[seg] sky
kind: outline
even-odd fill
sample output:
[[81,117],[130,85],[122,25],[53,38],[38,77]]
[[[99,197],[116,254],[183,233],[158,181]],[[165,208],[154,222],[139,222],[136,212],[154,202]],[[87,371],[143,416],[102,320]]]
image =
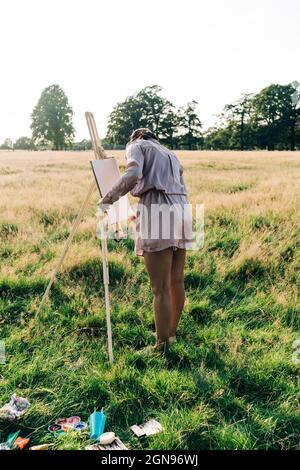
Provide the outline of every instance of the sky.
[[215,123],[217,115],[225,105],[238,99],[243,92],[255,93],[272,83],[285,84],[300,79],[300,0],[70,0],[0,0],[0,144],[6,138],[16,139],[21,136],[30,136],[30,115],[43,89],[57,82],[65,91],[73,108],[77,140],[89,137],[84,116],[85,110],[94,112],[100,135],[105,136],[107,117],[117,103],[146,86],[157,84],[163,87],[163,95],[177,106],[185,105],[190,100],[198,101],[198,113],[205,129]]

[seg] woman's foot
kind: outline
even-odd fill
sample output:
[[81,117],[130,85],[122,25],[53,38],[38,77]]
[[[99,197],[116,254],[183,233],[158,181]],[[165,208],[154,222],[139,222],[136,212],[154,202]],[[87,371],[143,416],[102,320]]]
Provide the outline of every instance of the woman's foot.
[[155,342],[157,343],[153,346],[148,346],[137,352],[140,354],[163,354],[167,352],[169,347],[169,341],[164,341],[166,342]]
[[[168,340],[169,345],[173,344],[173,343],[177,342],[177,339],[175,334],[174,336],[170,336]],[[152,334],[156,339],[157,335],[156,337],[156,332],[152,332]]]

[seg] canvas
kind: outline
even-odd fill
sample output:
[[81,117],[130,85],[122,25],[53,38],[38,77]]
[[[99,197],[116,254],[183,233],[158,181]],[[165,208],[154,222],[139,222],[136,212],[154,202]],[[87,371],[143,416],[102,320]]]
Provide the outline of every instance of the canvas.
[[[117,162],[113,156],[109,158],[101,159],[91,161],[91,164],[97,184],[100,194],[101,198],[105,196],[107,193],[119,179],[121,175],[120,174]],[[129,217],[133,216],[133,211],[130,205],[129,200],[127,196],[123,196],[116,202],[109,207],[108,214],[109,224],[115,224],[127,221]]]

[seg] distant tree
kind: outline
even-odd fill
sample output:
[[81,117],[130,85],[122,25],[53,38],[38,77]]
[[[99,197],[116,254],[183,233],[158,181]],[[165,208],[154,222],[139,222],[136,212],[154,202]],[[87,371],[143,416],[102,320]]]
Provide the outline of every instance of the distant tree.
[[82,141],[73,143],[72,148],[73,150],[78,151],[83,151],[92,149],[92,144],[90,140],[83,139]]
[[215,150],[225,150],[231,148],[232,143],[231,142],[231,126],[227,125],[226,127],[212,127],[206,130],[204,134],[204,149]]
[[289,146],[293,150],[295,149],[296,133],[297,124],[299,117],[299,110],[292,100],[295,89],[292,85],[286,85],[272,84],[256,95],[253,102],[255,116],[254,120],[256,127],[259,140],[259,146],[265,146],[270,150],[274,150],[277,144]]
[[0,147],[0,149],[7,150],[13,150],[14,146],[13,148],[13,143],[11,139],[10,138],[6,138],[3,143]]
[[198,104],[196,101],[190,101],[186,106],[179,109],[178,117],[179,121],[180,140],[180,144],[188,147],[189,151],[196,147],[202,143],[202,134],[201,130],[202,126],[201,122],[196,112],[196,108]]
[[153,130],[155,134],[159,136],[162,130],[163,121],[165,120],[167,115],[172,112],[172,110],[174,107],[171,102],[160,96],[162,89],[159,85],[155,85],[146,87],[142,90],[136,94],[136,98],[144,112],[144,118],[147,123],[147,127]]
[[148,127],[153,130],[156,134],[170,144],[174,136],[177,125],[177,118],[175,113],[173,104],[160,95],[162,89],[157,85],[146,87],[133,95],[126,98],[124,102],[118,103],[109,116],[108,121],[107,141],[115,145],[124,145],[127,141],[129,136],[136,128],[143,127]]
[[73,112],[67,97],[62,89],[59,85],[56,84],[44,89],[38,102],[31,115],[32,122],[31,126],[33,139],[36,144],[44,144],[50,142],[53,146],[53,150],[60,150],[69,146],[73,140],[75,132],[72,121],[73,117]]
[[179,138],[177,134],[178,134],[178,126],[179,122],[178,115],[175,111],[174,106],[170,103],[169,107],[165,111],[160,123],[159,132],[159,136],[161,140],[164,144],[168,146],[172,149],[177,147]]
[[300,136],[300,128],[299,130],[300,124],[300,83],[296,81],[288,85],[291,95],[291,105],[287,112],[285,116],[286,125],[289,130],[288,132],[289,136],[290,146],[290,150],[294,151],[298,142],[299,144]]
[[136,96],[130,96],[123,102],[116,105],[108,118],[107,135],[107,140],[115,145],[125,144],[133,130],[139,127],[144,127],[146,123],[144,110],[140,102],[136,98]]
[[236,147],[243,151],[245,147],[249,147],[251,138],[251,128],[250,123],[253,110],[253,94],[243,94],[241,98],[235,102],[231,104],[226,105],[222,114],[221,117],[226,123],[228,126],[231,122],[231,145],[233,148]]
[[16,149],[25,150],[33,150],[35,149],[35,145],[32,139],[24,136],[17,139],[17,140],[14,145],[15,150]]

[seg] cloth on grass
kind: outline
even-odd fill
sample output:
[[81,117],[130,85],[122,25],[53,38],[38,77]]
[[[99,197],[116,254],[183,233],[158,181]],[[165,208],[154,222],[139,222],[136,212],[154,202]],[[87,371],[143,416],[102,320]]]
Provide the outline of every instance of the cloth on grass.
[[12,421],[17,418],[18,418],[24,414],[25,414],[29,407],[30,407],[30,403],[26,398],[20,397],[16,394],[13,394],[11,397],[10,402],[6,404],[1,408],[0,409],[0,418],[5,419],[9,419],[7,420]]

